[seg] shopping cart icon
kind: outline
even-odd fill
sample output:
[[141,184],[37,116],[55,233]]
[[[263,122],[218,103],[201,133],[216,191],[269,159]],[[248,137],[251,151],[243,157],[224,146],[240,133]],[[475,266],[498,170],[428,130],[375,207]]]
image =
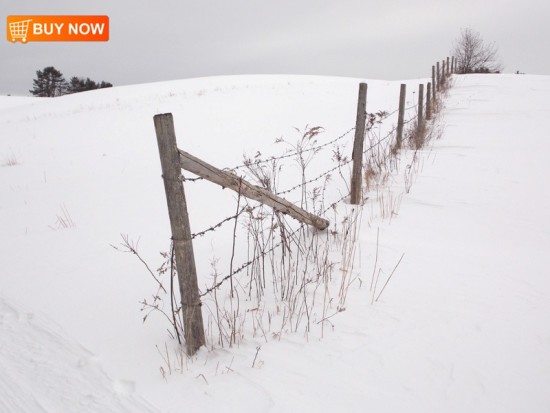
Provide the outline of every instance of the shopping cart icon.
[[27,43],[27,35],[29,24],[33,19],[28,19],[30,20],[26,20],[15,22],[9,23],[9,28],[12,42],[19,40],[23,43]]

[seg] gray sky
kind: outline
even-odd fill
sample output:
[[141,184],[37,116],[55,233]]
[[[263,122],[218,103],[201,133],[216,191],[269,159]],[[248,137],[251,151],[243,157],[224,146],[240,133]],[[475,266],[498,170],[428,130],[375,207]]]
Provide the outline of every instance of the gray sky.
[[[72,76],[82,76],[119,85],[215,75],[246,74],[301,74],[332,75],[391,80],[430,77],[431,65],[447,56],[462,27],[469,27],[479,32],[485,41],[496,43],[505,72],[521,72],[550,75],[550,56],[547,44],[550,38],[550,0],[501,1],[481,0],[285,0],[271,1],[249,0],[46,0],[0,0],[0,22],[2,33],[0,40],[0,94],[28,94],[36,70],[55,65],[68,79]],[[6,38],[6,16],[26,14],[101,14],[110,16],[110,41],[105,43],[60,42],[10,43]]]

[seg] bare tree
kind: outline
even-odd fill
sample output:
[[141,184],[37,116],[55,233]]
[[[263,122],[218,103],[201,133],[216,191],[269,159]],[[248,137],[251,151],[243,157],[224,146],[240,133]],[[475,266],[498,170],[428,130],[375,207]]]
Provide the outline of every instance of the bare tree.
[[489,44],[485,44],[479,33],[469,28],[461,29],[461,35],[455,42],[452,53],[457,60],[457,72],[462,74],[471,73],[498,73],[502,70],[502,66],[498,61],[498,50],[494,43]]

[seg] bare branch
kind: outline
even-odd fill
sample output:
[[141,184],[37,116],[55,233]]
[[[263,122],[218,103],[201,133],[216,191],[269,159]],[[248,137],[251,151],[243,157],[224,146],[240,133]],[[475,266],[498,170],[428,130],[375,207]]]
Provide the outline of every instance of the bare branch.
[[498,61],[498,50],[494,42],[489,44],[485,44],[479,33],[469,28],[461,29],[461,35],[455,42],[452,53],[458,61],[457,72],[462,74],[473,73],[498,73],[502,70],[502,66]]
[[137,249],[139,242],[139,240],[135,243],[129,240],[129,236],[126,234],[121,234],[121,237],[123,240],[119,247],[111,244],[111,247],[118,251],[128,253],[134,254],[145,267],[150,274],[155,280],[163,291],[166,292],[165,288],[160,281],[155,275],[148,265],[143,259],[138,252]]

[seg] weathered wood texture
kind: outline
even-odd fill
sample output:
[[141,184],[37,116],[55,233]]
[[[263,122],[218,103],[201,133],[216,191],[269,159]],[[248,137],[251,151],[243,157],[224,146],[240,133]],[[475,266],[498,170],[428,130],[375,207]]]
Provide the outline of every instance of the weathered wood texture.
[[436,62],[436,76],[437,82],[436,87],[437,91],[440,91],[441,87],[441,79],[440,66],[440,62]]
[[177,268],[183,316],[185,342],[188,355],[193,355],[201,346],[205,345],[205,336],[193,249],[190,226],[181,174],[179,155],[174,128],[172,114],[161,114],[154,116],[154,122],[157,138],[170,221]]
[[360,83],[359,88],[356,120],[355,135],[352,155],[353,163],[351,179],[351,184],[350,203],[356,205],[361,202],[362,182],[363,180],[362,171],[363,149],[364,143],[366,122],[367,118],[366,108],[367,96],[367,83]]
[[192,173],[221,186],[224,188],[228,188],[246,197],[257,201],[267,205],[302,222],[321,230],[326,229],[331,223],[327,220],[310,213],[296,206],[283,198],[276,195],[265,189],[247,182],[240,177],[230,172],[221,170],[186,152],[179,149],[179,163],[180,167]]
[[436,82],[435,65],[432,65],[432,100],[434,103],[435,105],[436,95],[436,90],[437,86]]
[[405,110],[406,92],[406,84],[401,84],[400,87],[399,103],[398,118],[396,134],[396,149],[400,149],[402,145],[404,125],[404,114]]
[[426,105],[426,120],[430,120],[432,117],[432,104],[431,93],[432,95],[431,86],[432,86],[431,82],[427,82]]
[[421,127],[424,121],[424,84],[419,84],[418,99],[418,126]]

